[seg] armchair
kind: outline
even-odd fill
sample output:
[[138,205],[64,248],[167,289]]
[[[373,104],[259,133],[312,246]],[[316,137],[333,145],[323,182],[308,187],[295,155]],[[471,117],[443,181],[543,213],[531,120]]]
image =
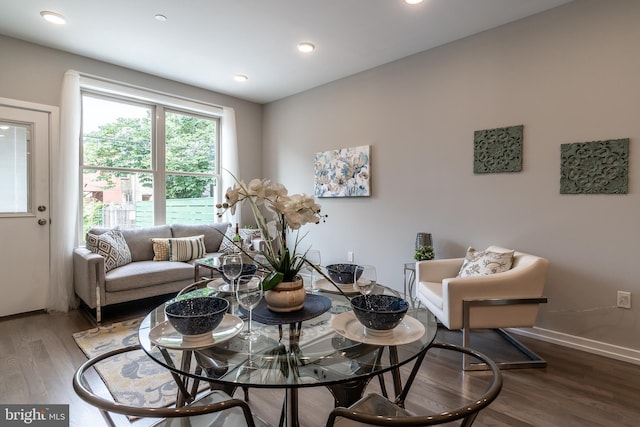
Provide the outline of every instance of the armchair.
[[[416,298],[430,310],[444,326],[451,330],[463,329],[463,347],[470,346],[470,331],[474,329],[494,329],[529,358],[527,361],[507,362],[498,363],[501,369],[539,367],[546,367],[546,362],[506,332],[503,328],[533,327],[538,313],[539,304],[548,302],[546,298],[542,296],[546,279],[549,263],[547,259],[533,255],[515,251],[512,266],[509,270],[493,274],[464,277],[457,277],[465,258],[429,260],[416,262]],[[463,369],[468,370],[484,369],[486,367],[470,363],[468,357],[463,357]],[[503,253],[510,250],[495,246],[490,246],[487,251]]]

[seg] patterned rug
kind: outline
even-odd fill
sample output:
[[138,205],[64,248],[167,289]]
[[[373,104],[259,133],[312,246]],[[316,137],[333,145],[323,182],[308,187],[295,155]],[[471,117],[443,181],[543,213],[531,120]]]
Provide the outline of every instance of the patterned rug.
[[[157,407],[167,406],[174,403],[178,387],[167,370],[152,360],[141,349],[112,357],[95,365],[96,369],[115,400],[121,403],[134,406]],[[102,326],[73,334],[76,343],[88,358],[118,348],[138,344],[138,327],[142,319],[115,323],[109,326]]]

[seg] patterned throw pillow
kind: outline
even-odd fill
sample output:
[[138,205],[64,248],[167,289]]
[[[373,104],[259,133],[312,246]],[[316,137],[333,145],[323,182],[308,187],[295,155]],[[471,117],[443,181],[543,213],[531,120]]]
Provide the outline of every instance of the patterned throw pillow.
[[[230,225],[227,230],[220,246],[219,252],[226,253],[230,253],[238,250],[233,243],[233,239],[235,232],[234,227]],[[255,238],[259,238],[261,234],[259,229],[239,228],[239,234],[243,242],[247,240],[247,239],[251,241]]]
[[513,261],[514,251],[503,252],[483,251],[477,251],[473,248],[469,246],[465,259],[457,277],[466,277],[488,275],[507,271],[511,268]]
[[231,225],[229,225],[222,240],[219,250],[220,252],[225,253],[233,252],[235,247],[232,242],[234,234],[235,234],[234,229]]
[[86,246],[91,252],[99,254],[105,258],[105,271],[107,272],[117,267],[131,263],[132,260],[129,248],[120,230],[118,229],[113,229],[99,235],[87,233],[86,238]]
[[168,249],[169,261],[187,261],[204,257],[206,253],[204,242],[204,235],[196,236],[184,238],[168,238]]
[[152,238],[153,250],[154,254],[153,261],[169,261],[169,244],[168,242],[169,238]]

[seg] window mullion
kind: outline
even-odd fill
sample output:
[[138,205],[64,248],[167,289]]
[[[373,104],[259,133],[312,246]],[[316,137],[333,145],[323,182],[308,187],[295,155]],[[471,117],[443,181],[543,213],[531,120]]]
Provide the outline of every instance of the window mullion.
[[155,112],[154,135],[153,151],[154,165],[154,224],[166,224],[166,191],[165,187],[166,179],[166,154],[165,110],[163,106],[156,106]]

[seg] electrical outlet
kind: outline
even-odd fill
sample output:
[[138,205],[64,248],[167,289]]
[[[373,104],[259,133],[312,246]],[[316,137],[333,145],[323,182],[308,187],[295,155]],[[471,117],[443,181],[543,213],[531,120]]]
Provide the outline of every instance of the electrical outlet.
[[352,251],[348,251],[347,256],[348,263],[349,262],[354,262],[354,252]]
[[626,291],[617,291],[617,307],[622,308],[631,309],[631,293]]

